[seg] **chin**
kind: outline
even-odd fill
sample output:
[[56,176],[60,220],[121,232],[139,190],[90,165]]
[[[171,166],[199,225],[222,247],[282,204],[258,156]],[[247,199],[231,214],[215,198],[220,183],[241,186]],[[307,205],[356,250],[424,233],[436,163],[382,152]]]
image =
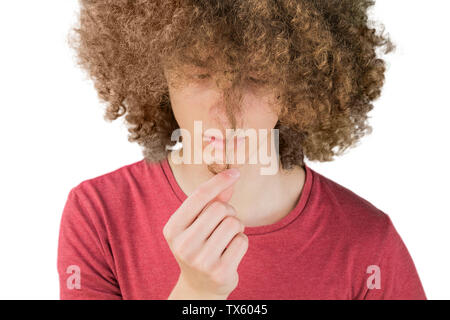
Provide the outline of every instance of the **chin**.
[[230,165],[228,164],[224,164],[212,163],[214,164],[209,164],[207,167],[210,172],[214,174],[217,174],[230,168]]

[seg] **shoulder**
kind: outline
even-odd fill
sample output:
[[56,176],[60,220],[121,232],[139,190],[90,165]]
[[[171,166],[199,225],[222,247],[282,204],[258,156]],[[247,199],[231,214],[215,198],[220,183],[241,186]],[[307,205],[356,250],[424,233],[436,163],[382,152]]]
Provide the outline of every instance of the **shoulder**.
[[[323,208],[317,216],[324,225],[320,237],[330,241],[326,244],[332,243],[329,255],[342,255],[342,265],[349,268],[350,280],[353,284],[352,298],[361,299],[424,299],[425,295],[412,259],[407,248],[388,214],[384,212],[369,201],[348,188],[314,171],[314,194],[311,198],[315,201],[313,208],[319,205]],[[381,272],[382,290],[368,290],[367,283],[370,274],[374,274],[373,267],[377,267]]]
[[80,182],[72,188],[80,192],[83,191],[88,191],[88,189],[94,188],[98,190],[107,190],[111,191],[119,189],[128,188],[133,184],[145,179],[150,175],[151,176],[156,174],[160,167],[158,162],[150,163],[143,159],[124,165],[111,171],[106,172],[94,177],[88,178]]
[[344,235],[340,235],[352,242],[367,246],[374,244],[382,245],[390,236],[394,231],[393,225],[389,215],[376,206],[371,202],[361,196],[354,191],[331,179],[313,170],[314,184],[311,196],[314,206],[322,207],[331,228],[338,233],[344,232]]
[[153,184],[158,184],[163,174],[159,162],[151,162],[143,159],[122,166],[111,171],[106,172],[94,177],[83,180],[76,185],[70,190],[70,194],[74,195],[82,202],[94,206],[103,206],[109,204],[113,206],[133,199],[133,197],[144,189],[151,189]]
[[70,189],[63,216],[65,220],[70,219],[74,221],[82,220],[97,226],[98,229],[102,228],[106,230],[107,221],[130,218],[134,213],[133,207],[150,197],[151,190],[159,190],[163,173],[159,162],[148,162],[144,159],[121,166],[113,170],[94,177],[83,180]]

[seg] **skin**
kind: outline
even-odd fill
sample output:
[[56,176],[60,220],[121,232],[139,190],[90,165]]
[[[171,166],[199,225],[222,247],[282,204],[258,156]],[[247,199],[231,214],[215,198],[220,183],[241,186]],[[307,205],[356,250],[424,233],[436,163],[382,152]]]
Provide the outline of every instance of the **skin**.
[[[204,299],[225,299],[237,285],[237,267],[245,252],[249,242],[242,232],[245,226],[258,226],[272,224],[282,219],[294,208],[298,201],[305,182],[305,170],[296,166],[292,171],[283,171],[279,162],[279,171],[273,175],[260,175],[260,167],[266,166],[261,164],[231,164],[229,168],[236,168],[241,176],[235,181],[227,184],[226,165],[217,165],[213,170],[206,163],[198,164],[175,164],[169,155],[169,164],[179,186],[188,197],[178,211],[172,215],[165,227],[165,236],[182,270],[178,282],[169,298],[174,299],[186,297]],[[217,128],[225,134],[225,128],[230,128],[222,103],[221,90],[217,87],[214,76],[199,68],[192,68],[189,72],[192,81],[181,87],[171,85],[171,71],[165,70],[173,112],[180,127],[185,129],[194,137],[194,120],[201,120],[204,131],[209,128]],[[269,107],[269,101],[275,97],[261,86],[254,84],[244,84],[242,88],[243,92],[243,113],[238,117],[239,128],[273,129],[278,121],[277,113]],[[211,250],[223,251],[225,244],[230,246],[227,266],[221,263],[221,254],[214,255]],[[198,195],[206,190],[216,190],[216,194]],[[246,160],[252,151],[246,142]],[[266,141],[258,141],[258,145],[265,142],[269,148],[272,136]],[[182,221],[184,215],[192,217],[191,222]],[[207,230],[203,237],[199,234],[198,230]],[[208,239],[215,239],[215,245],[210,245]],[[202,148],[207,147],[207,142],[203,142]],[[211,218],[196,219],[202,216]],[[216,282],[218,273],[220,279]]]
[[[235,167],[239,169],[242,178],[235,185],[233,195],[229,202],[238,210],[238,218],[247,226],[257,226],[273,223],[281,219],[292,210],[297,202],[305,181],[305,170],[298,167],[290,171],[283,171],[280,163],[278,173],[274,175],[260,175],[260,167],[266,166],[259,164],[247,164],[231,164],[230,167]],[[221,101],[220,91],[217,87],[213,78],[203,78],[209,72],[200,68],[191,68],[189,74],[193,80],[186,86],[180,88],[171,86],[169,80],[169,91],[173,112],[180,127],[189,131],[193,138],[194,132],[194,120],[201,120],[203,124],[203,130],[210,128],[219,128],[225,137],[224,127],[229,128]],[[268,100],[275,98],[254,85],[248,85],[244,90],[243,110],[246,110],[238,120],[242,124],[242,128],[267,129],[269,133],[276,125],[278,118],[275,112],[268,107]],[[169,156],[169,163],[176,179],[184,193],[189,196],[201,184],[215,175],[208,170],[208,164],[174,164]],[[250,150],[246,139],[246,157],[248,160]],[[170,71],[165,70],[166,76],[170,80]],[[270,140],[266,145],[270,150]],[[207,147],[205,142],[203,147]],[[195,148],[192,143],[191,148]]]

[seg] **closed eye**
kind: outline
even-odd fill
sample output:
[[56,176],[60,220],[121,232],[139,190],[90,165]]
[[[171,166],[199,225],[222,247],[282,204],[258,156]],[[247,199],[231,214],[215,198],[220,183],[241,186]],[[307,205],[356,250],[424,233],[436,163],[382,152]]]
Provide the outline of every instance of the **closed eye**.
[[249,80],[254,83],[257,84],[263,84],[266,82],[262,80],[257,78],[252,77],[248,77],[248,81]]
[[201,79],[205,79],[210,77],[210,74],[199,74],[195,76],[197,77],[195,78]]

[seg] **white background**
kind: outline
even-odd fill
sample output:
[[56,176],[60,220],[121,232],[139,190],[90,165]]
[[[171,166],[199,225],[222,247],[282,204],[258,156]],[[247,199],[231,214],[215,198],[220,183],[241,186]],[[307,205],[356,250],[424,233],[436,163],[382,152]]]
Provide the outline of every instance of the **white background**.
[[[60,218],[69,190],[81,181],[112,171],[122,166],[142,159],[140,146],[127,142],[127,130],[121,118],[110,124],[103,120],[103,109],[91,82],[83,72],[76,67],[73,54],[66,42],[67,31],[75,23],[78,4],[75,0],[60,0],[26,1],[0,1],[0,141],[0,299],[59,299],[59,289],[56,261]],[[362,139],[360,144],[331,163],[306,162],[315,170],[358,194],[389,215],[410,251],[429,299],[449,299],[450,273],[450,189],[449,150],[450,91],[449,18],[450,4],[448,0],[419,1],[405,0],[378,0],[372,14],[375,19],[381,21],[397,46],[397,51],[387,56],[388,70],[383,93],[370,114],[373,133]]]

